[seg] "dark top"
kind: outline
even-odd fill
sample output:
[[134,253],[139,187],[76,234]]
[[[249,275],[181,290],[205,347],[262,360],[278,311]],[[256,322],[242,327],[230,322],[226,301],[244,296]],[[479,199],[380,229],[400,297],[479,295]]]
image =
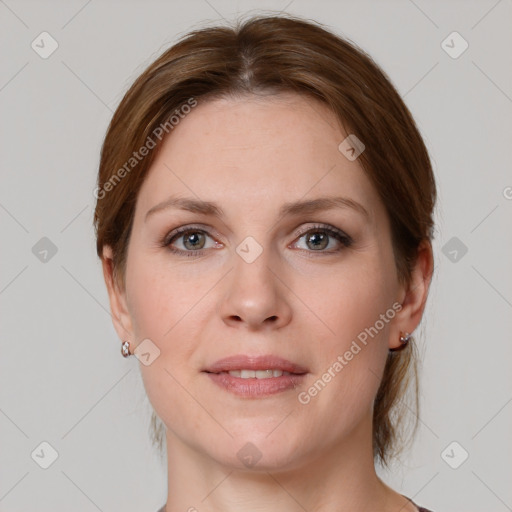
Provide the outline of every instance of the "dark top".
[[[428,509],[422,507],[417,504],[412,500],[406,496],[405,495],[401,495],[403,496],[409,500],[417,509],[418,507],[419,512],[433,512]],[[163,509],[162,512],[165,512]]]
[[[418,508],[419,512],[433,512],[427,509],[422,507],[421,507],[415,503],[409,498],[407,496],[403,496],[405,497],[410,501]],[[164,506],[157,511],[158,512],[165,512],[165,503]]]

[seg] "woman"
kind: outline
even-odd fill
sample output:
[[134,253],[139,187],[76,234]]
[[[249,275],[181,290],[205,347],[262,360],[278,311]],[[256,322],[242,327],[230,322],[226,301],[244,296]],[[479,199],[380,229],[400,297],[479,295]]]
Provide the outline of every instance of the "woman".
[[122,354],[137,356],[149,401],[164,425],[168,467],[168,498],[161,512],[188,511],[274,510],[415,512],[425,510],[378,479],[374,466],[399,453],[400,414],[394,414],[415,368],[412,333],[421,322],[433,270],[431,240],[436,189],[428,153],[408,109],[384,73],[364,52],[318,25],[295,17],[255,17],[233,28],[209,28],[190,33],[151,64],[133,84],[113,116],[101,152],[95,219],[98,254],[102,261],[115,328],[122,342]]

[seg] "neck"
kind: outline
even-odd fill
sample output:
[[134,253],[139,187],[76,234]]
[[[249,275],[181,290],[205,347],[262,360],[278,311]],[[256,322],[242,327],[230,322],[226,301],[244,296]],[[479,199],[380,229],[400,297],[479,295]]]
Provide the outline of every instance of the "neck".
[[302,461],[295,461],[286,467],[242,469],[214,460],[205,453],[185,444],[167,429],[168,493],[166,512],[184,511],[195,512],[237,512],[244,510],[295,512],[301,511],[316,512],[355,512],[371,510],[388,510],[388,505],[399,496],[382,482],[376,475],[371,442],[371,418],[362,425],[357,426],[349,437],[335,446],[329,446],[303,457]]

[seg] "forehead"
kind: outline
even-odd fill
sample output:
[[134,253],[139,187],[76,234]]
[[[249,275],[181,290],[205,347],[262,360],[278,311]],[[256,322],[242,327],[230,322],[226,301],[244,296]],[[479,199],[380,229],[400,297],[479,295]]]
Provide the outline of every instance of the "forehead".
[[229,206],[261,210],[264,206],[323,195],[344,195],[364,204],[374,218],[383,213],[377,193],[357,160],[351,162],[337,148],[347,136],[335,115],[322,103],[311,98],[295,94],[281,94],[271,96],[251,96],[218,99],[200,103],[176,125],[170,135],[164,140],[139,193],[137,209],[141,215],[155,204],[164,200],[170,195],[196,196],[204,200],[213,200]]

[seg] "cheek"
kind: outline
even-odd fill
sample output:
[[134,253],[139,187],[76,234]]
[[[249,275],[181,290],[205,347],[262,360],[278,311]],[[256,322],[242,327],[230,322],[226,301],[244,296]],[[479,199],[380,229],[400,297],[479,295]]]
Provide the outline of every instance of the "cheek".
[[127,285],[130,311],[136,344],[147,338],[151,340],[160,351],[159,357],[149,366],[140,365],[145,377],[152,380],[167,380],[171,377],[161,373],[166,370],[182,382],[188,376],[184,369],[189,368],[191,358],[201,340],[202,320],[207,317],[207,309],[212,308],[211,297],[207,296],[207,292],[213,285],[205,279],[184,278],[183,273],[163,265],[148,264],[149,259],[141,251],[141,255],[133,254],[131,271],[127,273]]
[[162,264],[150,264],[150,257],[145,258],[142,250],[140,255],[134,253],[131,268],[127,275],[127,282],[130,313],[133,320],[137,339],[150,338],[158,345],[162,344],[161,350],[173,339],[182,322],[200,301],[205,292],[204,287],[191,276],[189,280],[184,278],[181,271],[170,268]]
[[305,278],[302,274],[291,287],[302,301],[296,301],[296,313],[304,310],[303,319],[309,318],[311,331],[315,328],[316,334],[324,339],[327,345],[337,344],[338,349],[378,322],[377,328],[379,332],[386,335],[392,315],[388,315],[387,322],[383,323],[379,319],[392,307],[394,287],[390,278],[391,273],[379,263],[377,258],[361,258],[357,261],[357,255],[333,271],[318,272]]
[[[315,315],[308,315],[311,324],[302,331],[310,334],[309,343],[315,343],[318,348],[315,355],[319,362],[314,377],[328,383],[325,387],[330,389],[319,393],[324,394],[325,402],[321,399],[319,403],[338,403],[343,404],[353,411],[367,409],[371,404],[379,386],[388,351],[388,340],[390,326],[396,313],[392,307],[394,300],[393,292],[394,288],[391,279],[392,273],[386,270],[377,256],[373,258],[360,258],[357,265],[348,265],[327,276],[316,275],[316,286],[297,283],[297,289]],[[319,389],[324,384],[319,383]]]
[[201,320],[206,314],[205,308],[212,305],[205,300],[200,301],[210,286],[194,286],[194,280],[176,279],[169,270],[146,264],[133,258],[135,271],[130,274],[129,286],[130,302],[135,336],[137,343],[148,337],[158,348],[161,354],[149,365],[139,364],[143,384],[150,403],[163,422],[174,432],[182,437],[186,437],[190,429],[199,429],[204,418],[204,413],[191,397],[188,391],[193,389],[195,375],[192,360],[201,338]]

